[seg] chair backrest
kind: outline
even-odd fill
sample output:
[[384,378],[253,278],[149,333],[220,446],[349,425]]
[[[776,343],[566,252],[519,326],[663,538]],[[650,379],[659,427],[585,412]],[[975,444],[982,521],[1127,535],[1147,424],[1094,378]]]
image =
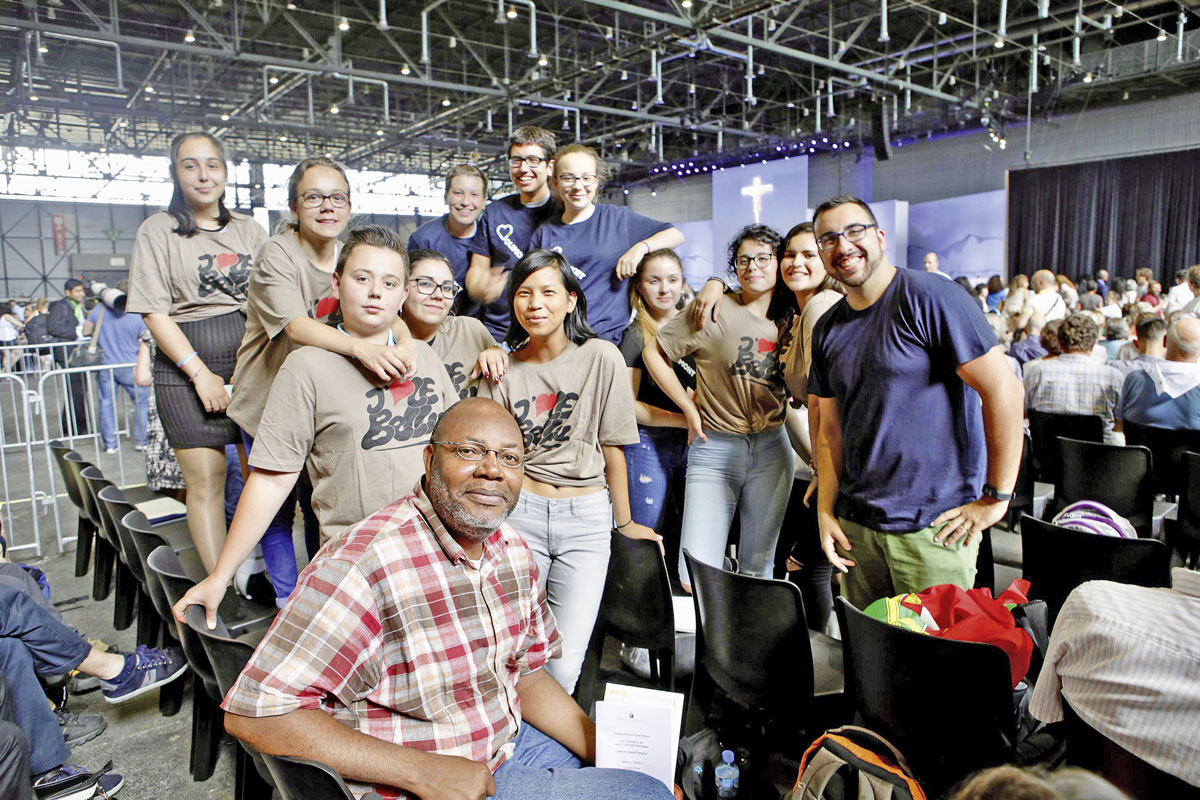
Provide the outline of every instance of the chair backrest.
[[211,665],[221,694],[227,694],[254,651],[254,647],[247,643],[231,637],[219,613],[217,616],[215,629],[211,631],[207,629],[204,608],[193,604],[186,612],[187,626],[198,636]]
[[105,478],[100,468],[93,465],[87,465],[80,473],[82,485],[84,489],[85,504],[88,508],[89,515],[96,524],[98,531],[120,555],[123,562],[127,560],[122,548],[122,544],[116,532],[114,523],[99,497],[99,492],[104,488],[114,485]]
[[1152,455],[1148,448],[1141,446],[1129,447],[1060,437],[1061,473],[1055,492],[1055,509],[1060,510],[1070,504],[1082,500],[1091,500],[1101,502],[1128,519],[1142,537],[1150,536],[1154,502],[1152,471]]
[[62,460],[70,476],[69,483],[74,485],[76,491],[79,495],[81,513],[99,527],[99,513],[96,500],[92,497],[82,476],[83,471],[93,465],[76,451],[71,451],[63,455]]
[[675,626],[669,574],[658,544],[650,540],[632,539],[613,531],[607,577],[598,623],[620,634],[623,642],[629,646],[656,649],[673,647],[675,639]]
[[[312,760],[281,756],[270,756],[264,754],[263,758],[275,781],[276,786],[283,800],[354,800],[354,796],[338,773],[325,764]],[[364,795],[363,800],[378,799],[379,795],[373,792]]]
[[[66,459],[67,454],[74,452],[71,446],[59,440],[54,440],[48,443],[63,480],[67,494],[73,505],[82,512],[85,511],[78,477],[73,472]],[[83,461],[80,455],[78,460]]]
[[1183,461],[1186,471],[1186,482],[1184,490],[1180,495],[1180,501],[1178,513],[1179,527],[1186,538],[1195,542],[1200,546],[1200,453],[1188,451],[1184,456]]
[[101,488],[97,495],[102,514],[119,542],[122,559],[143,588],[148,586],[144,565],[144,556],[139,552],[131,535],[122,520],[134,508],[117,486],[110,484]]
[[891,741],[906,757],[931,798],[939,795],[967,774],[984,767],[1013,760],[1015,755],[1009,743],[1017,741],[1009,661],[1004,652],[993,645],[944,639],[898,628],[864,614],[842,598],[837,598],[837,611],[843,639],[846,691],[863,724]]
[[1057,437],[1065,437],[1087,441],[1102,442],[1104,435],[1104,422],[1099,416],[1089,415],[1061,414],[1032,410],[1028,412],[1034,459],[1036,461],[1038,477],[1042,480],[1057,485],[1061,460],[1060,450],[1057,445]]
[[1169,551],[1161,542],[1151,539],[1127,539],[1108,537],[1062,527],[1025,514],[1021,519],[1022,559],[1023,577],[1030,581],[1030,599],[1045,599],[1051,628],[1070,591],[1088,580],[1106,580],[1150,587],[1169,586]]
[[[154,575],[163,592],[169,607],[173,606],[194,583],[184,575],[178,556],[173,549],[165,545],[161,545],[151,552],[147,561],[147,570]],[[211,663],[199,637],[189,626],[176,624],[180,642],[186,658],[194,673],[202,679],[213,695],[217,694],[217,683]],[[215,695],[213,699],[221,699]]]
[[1127,444],[1146,446],[1152,453],[1155,490],[1173,497],[1182,495],[1186,487],[1187,473],[1183,455],[1187,451],[1200,452],[1200,431],[1167,429],[1124,421],[1123,426]]
[[746,707],[768,710],[775,717],[789,716],[801,726],[813,699],[814,679],[811,647],[799,588],[789,582],[743,575],[710,566],[696,559],[685,550],[697,616],[696,663],[731,699]]

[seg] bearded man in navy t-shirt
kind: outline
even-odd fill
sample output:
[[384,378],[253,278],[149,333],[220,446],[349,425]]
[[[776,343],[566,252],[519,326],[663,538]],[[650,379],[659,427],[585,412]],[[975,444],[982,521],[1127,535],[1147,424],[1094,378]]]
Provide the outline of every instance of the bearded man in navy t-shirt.
[[1004,517],[1017,476],[1023,440],[1022,419],[1023,391],[975,300],[951,282],[924,272],[893,267],[884,253],[885,235],[865,201],[841,195],[821,203],[814,219],[819,252],[827,271],[846,287],[846,296],[819,321],[813,335],[810,404],[819,403],[819,433],[817,437],[818,517],[823,550],[832,564],[844,573],[842,595],[860,609],[877,599],[949,582],[968,590],[973,585],[981,532]]

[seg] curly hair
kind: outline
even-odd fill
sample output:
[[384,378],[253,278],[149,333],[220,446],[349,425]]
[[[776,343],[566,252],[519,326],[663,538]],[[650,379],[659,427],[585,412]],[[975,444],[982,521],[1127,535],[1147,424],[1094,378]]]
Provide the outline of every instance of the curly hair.
[[1063,353],[1089,353],[1098,341],[1099,337],[1099,327],[1091,317],[1082,313],[1075,313],[1065,319],[1057,334],[1060,347]]

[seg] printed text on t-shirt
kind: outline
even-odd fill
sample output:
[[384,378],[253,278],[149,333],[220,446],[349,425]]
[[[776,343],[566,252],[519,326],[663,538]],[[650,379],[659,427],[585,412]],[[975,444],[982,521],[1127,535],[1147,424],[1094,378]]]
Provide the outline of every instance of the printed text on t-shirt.
[[[524,447],[527,452],[538,447],[548,450],[557,448],[569,440],[571,429],[569,418],[579,398],[577,393],[560,392],[540,394],[532,398],[519,400],[514,403],[515,417],[521,427]],[[548,414],[544,423],[538,425],[534,423],[544,414]]]
[[743,336],[738,351],[737,358],[730,367],[730,374],[734,376],[746,376],[777,384],[780,376],[775,342],[762,338],[749,337]]
[[[397,442],[391,449],[422,444],[431,433],[439,416],[433,410],[439,399],[433,378],[416,377],[410,380],[397,380],[385,387],[375,387],[364,395],[369,402],[367,409],[369,426],[361,441],[361,448],[367,451]],[[393,411],[397,406],[403,409],[399,414]]]
[[243,299],[246,295],[251,268],[251,256],[247,254],[240,254],[225,252],[216,254],[201,254],[198,272],[199,280],[198,293],[200,297],[205,297],[218,291]]

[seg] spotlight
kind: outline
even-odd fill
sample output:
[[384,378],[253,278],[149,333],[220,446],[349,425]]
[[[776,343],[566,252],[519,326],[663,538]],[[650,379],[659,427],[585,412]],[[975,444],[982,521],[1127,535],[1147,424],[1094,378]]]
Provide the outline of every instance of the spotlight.
[[507,19],[516,19],[518,15],[515,7],[510,5],[507,10],[506,15]]
[[287,140],[287,136],[285,135],[280,135],[277,139],[281,142],[286,142]]
[[342,16],[338,25],[338,29],[342,31],[349,31],[350,25],[347,17]]
[[39,44],[37,48],[38,53],[45,54],[49,52],[49,48],[44,44]]
[[796,107],[795,106],[794,102],[790,101],[788,102],[787,102],[786,106],[788,109],[792,109]]
[[329,114],[336,115],[340,113],[340,109],[338,105],[334,104],[329,109]]
[[945,12],[939,12],[938,17],[938,25],[945,25],[947,21],[947,16]]
[[693,7],[693,0],[682,0],[681,5],[683,9],[689,9]]
[[183,39],[185,43],[195,43],[195,38],[194,31],[190,29],[186,31]]
[[994,48],[1002,48],[1005,46],[1005,42],[1003,38],[997,38],[994,43]]
[[444,97],[441,102],[441,105],[445,107],[449,107],[451,105],[451,101],[448,97]]
[[384,132],[382,129],[378,129],[374,132],[377,137],[381,137],[384,136]]
[[626,188],[622,190],[624,195],[629,195],[630,193],[629,189],[628,188]]
[[402,66],[400,71],[401,75],[407,76],[411,74],[411,68],[406,64]]
[[835,142],[832,146],[832,149],[836,150],[839,149],[839,145],[836,143]]
[[230,117],[230,115],[226,113],[224,113],[220,115],[220,119],[223,121],[229,121]]
[[537,65],[544,67],[548,65],[548,58],[544,55],[540,55],[537,60]]
[[28,100],[35,102],[39,101],[40,98],[38,94],[33,93],[28,96]]
[[847,141],[846,141],[844,142],[843,143],[843,147],[848,148],[850,145],[851,144]]
[[620,75],[620,80],[623,81],[627,81],[628,79],[628,74],[627,70],[622,69]]
[[289,10],[296,10],[297,7],[295,3],[289,2],[286,5],[286,9]]
[[154,87],[150,85],[148,85],[144,88],[144,92],[147,94],[153,94],[155,91]]
[[124,128],[128,126],[128,121],[123,119],[118,122],[118,126],[122,128]]
[[696,94],[696,86],[694,83],[690,83],[688,89],[688,93],[692,95]]
[[631,110],[636,111],[638,110],[638,104],[637,102],[633,102],[632,104],[631,102]]
[[828,139],[827,137],[822,137],[822,143],[827,144],[829,140]]
[[1094,80],[1092,72],[1087,72],[1083,77],[1083,83],[1090,83]]
[[656,190],[652,190],[651,192],[651,196],[653,197],[657,197],[657,192]]
[[278,76],[273,75],[268,78],[269,84],[274,85],[278,84],[279,80]]
[[1164,30],[1160,28],[1155,39],[1159,42],[1163,42],[1167,40],[1167,34]]

